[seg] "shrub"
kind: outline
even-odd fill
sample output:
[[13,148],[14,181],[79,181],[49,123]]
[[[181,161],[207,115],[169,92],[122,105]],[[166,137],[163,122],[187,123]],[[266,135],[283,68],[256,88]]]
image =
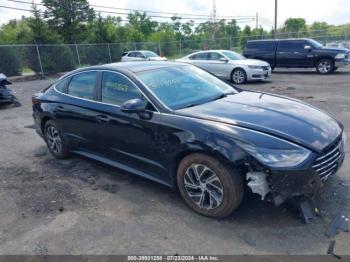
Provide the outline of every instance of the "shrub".
[[8,76],[16,76],[21,75],[21,70],[20,61],[16,53],[12,48],[8,47],[0,47],[0,73],[3,73]]
[[[70,71],[76,68],[76,64],[74,55],[71,49],[67,46],[56,45],[58,46],[39,46],[40,56],[44,74],[49,74]],[[38,74],[40,74],[41,70],[37,52],[36,48],[36,46],[28,47],[26,54],[27,54],[27,63],[29,68],[30,68]]]

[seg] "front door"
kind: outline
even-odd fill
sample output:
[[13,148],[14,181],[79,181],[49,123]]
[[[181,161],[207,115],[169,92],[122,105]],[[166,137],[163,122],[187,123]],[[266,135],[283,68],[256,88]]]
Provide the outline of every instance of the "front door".
[[309,66],[310,62],[309,63],[310,59],[308,58],[310,51],[310,50],[304,48],[307,44],[307,42],[303,40],[282,40],[279,44],[277,49],[276,58],[276,64],[278,64],[278,66],[295,67],[305,67]]
[[[99,122],[96,129],[100,147],[100,153],[109,158],[117,162],[149,175],[155,176],[160,180],[167,181],[165,168],[161,163],[162,156],[159,129],[161,123],[160,115],[156,110],[143,95],[133,82],[123,75],[115,72],[105,71],[102,76],[100,92],[100,97],[101,103],[100,107]],[[146,114],[139,114],[125,113],[120,110],[120,106],[125,102],[131,99],[138,99],[144,99],[148,109]]]
[[206,66],[210,72],[214,74],[219,77],[226,78],[228,77],[226,76],[230,76],[230,73],[231,67],[229,67],[227,63],[228,61],[228,59],[224,60],[222,60],[226,58],[224,56],[216,52],[208,52],[207,60],[207,64]]

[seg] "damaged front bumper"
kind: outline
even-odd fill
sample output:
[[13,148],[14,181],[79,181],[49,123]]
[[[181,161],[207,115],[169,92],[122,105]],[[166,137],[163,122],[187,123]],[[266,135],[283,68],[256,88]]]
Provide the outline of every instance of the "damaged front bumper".
[[[259,194],[262,199],[268,198],[273,201],[276,206],[277,206],[289,199],[301,196],[311,197],[317,194],[320,189],[325,183],[329,177],[334,175],[341,167],[344,161],[345,155],[342,151],[338,157],[330,160],[324,164],[326,165],[331,164],[332,169],[328,176],[322,176],[315,170],[315,158],[305,165],[307,167],[292,170],[284,169],[269,169],[265,167],[258,168],[259,171],[252,171],[247,173],[246,178],[248,182],[247,184],[253,192]],[[327,170],[327,165],[323,170]]]

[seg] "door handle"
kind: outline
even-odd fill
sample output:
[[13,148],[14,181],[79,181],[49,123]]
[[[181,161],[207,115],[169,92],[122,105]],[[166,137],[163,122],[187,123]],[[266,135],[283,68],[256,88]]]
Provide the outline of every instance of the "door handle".
[[295,53],[294,51],[294,54],[298,54],[300,53],[296,51]]
[[64,112],[64,106],[59,105],[59,106],[56,107],[54,111],[57,112]]
[[98,122],[103,123],[108,123],[109,122],[109,118],[105,115],[97,115],[96,118]]

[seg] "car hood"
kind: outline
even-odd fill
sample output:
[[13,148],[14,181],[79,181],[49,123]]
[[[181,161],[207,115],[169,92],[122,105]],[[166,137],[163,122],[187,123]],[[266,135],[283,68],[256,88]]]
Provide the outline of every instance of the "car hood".
[[341,53],[345,53],[350,52],[350,50],[346,48],[336,47],[322,47],[321,50],[326,51],[331,51]]
[[228,62],[234,64],[247,65],[264,66],[269,66],[269,63],[268,63],[264,61],[253,59],[242,59],[240,60],[231,60]]
[[297,100],[270,94],[245,91],[234,95],[229,95],[225,98],[221,99],[197,106],[178,110],[176,112],[182,115],[214,121],[238,126],[255,130],[283,138],[304,146],[315,151],[320,152],[337,138],[342,131],[342,126],[336,120],[320,110]]

